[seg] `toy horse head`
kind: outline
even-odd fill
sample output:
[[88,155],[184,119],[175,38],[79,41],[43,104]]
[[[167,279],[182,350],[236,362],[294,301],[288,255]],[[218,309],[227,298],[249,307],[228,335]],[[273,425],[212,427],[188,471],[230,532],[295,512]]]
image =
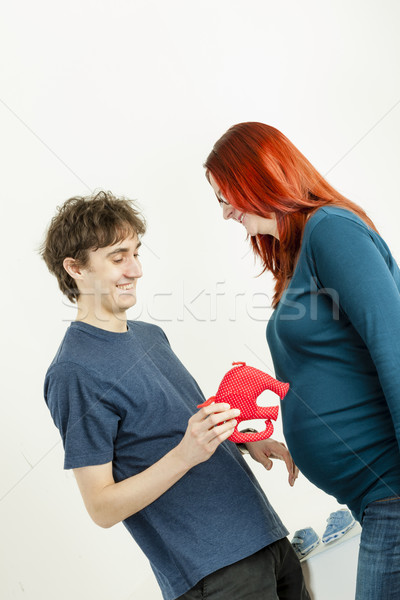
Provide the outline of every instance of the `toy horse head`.
[[[279,407],[261,407],[257,405],[257,400],[260,394],[266,390],[271,390],[283,400],[289,389],[289,384],[278,381],[269,375],[255,368],[248,366],[243,362],[233,362],[234,367],[226,373],[221,382],[216,395],[208,399],[205,403],[198,405],[198,408],[217,402],[227,402],[231,408],[238,408],[242,412],[236,419],[238,423],[229,439],[236,443],[242,443],[262,440],[271,436],[273,432],[273,425],[270,419],[277,420]],[[262,432],[252,433],[239,432],[237,428],[240,422],[253,419],[264,419],[266,426]]]

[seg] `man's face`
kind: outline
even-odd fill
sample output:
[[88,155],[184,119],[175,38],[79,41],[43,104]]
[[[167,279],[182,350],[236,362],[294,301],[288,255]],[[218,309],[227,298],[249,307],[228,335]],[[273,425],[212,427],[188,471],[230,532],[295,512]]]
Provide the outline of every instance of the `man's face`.
[[87,266],[81,270],[82,277],[78,283],[80,294],[78,304],[94,315],[97,320],[106,321],[113,317],[120,317],[124,318],[126,310],[133,306],[136,302],[136,280],[142,276],[142,269],[138,256],[138,251],[140,244],[136,235],[126,238],[114,245],[105,247],[89,252],[89,258]]

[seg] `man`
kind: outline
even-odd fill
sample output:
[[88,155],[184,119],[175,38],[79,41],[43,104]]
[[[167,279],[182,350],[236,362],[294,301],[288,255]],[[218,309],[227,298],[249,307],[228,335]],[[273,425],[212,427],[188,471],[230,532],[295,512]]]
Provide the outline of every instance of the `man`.
[[[131,201],[116,198],[110,193],[101,192],[92,197],[71,199],[65,202],[51,222],[41,253],[64,294],[78,305],[77,320],[72,322],[46,375],[45,398],[65,446],[65,469],[73,469],[87,510],[96,524],[107,529],[121,520],[149,559],[165,600],[202,598],[205,589],[210,600],[308,599],[299,563],[286,537],[287,532],[234,444],[226,440],[232,434],[238,413],[225,404],[216,404],[196,410],[204,398],[197,384],[174,354],[162,329],[147,323],[127,320],[126,310],[135,304],[137,280],[143,275],[137,252],[146,225]],[[292,486],[298,473],[285,446],[272,440],[251,444],[251,454],[269,467],[271,456],[285,459]]]

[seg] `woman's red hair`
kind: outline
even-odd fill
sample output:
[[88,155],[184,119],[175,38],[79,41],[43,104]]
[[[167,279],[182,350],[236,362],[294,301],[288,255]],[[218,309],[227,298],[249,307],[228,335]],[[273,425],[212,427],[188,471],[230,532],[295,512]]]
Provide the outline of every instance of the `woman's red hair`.
[[332,187],[293,144],[277,129],[262,123],[248,122],[234,125],[216,142],[204,165],[207,170],[207,178],[210,172],[226,199],[235,209],[268,218],[271,213],[275,213],[280,240],[270,235],[257,235],[251,237],[251,243],[255,254],[261,258],[265,270],[271,271],[276,281],[273,308],[277,305],[293,273],[306,221],[310,214],[322,206],[333,205],[347,209],[356,214],[376,231],[374,224],[360,207],[343,196]]

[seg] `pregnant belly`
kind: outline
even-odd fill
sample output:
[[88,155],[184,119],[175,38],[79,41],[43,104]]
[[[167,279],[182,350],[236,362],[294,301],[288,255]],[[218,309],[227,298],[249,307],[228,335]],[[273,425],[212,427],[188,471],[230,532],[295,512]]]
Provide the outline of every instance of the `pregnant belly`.
[[358,494],[362,494],[373,485],[376,480],[383,476],[394,462],[398,453],[392,422],[388,411],[378,399],[373,402],[367,402],[363,399],[345,403],[342,398],[335,401],[334,394],[322,398],[308,395],[307,401],[302,400],[299,394],[294,394],[291,389],[282,404],[282,415],[285,438],[289,449],[296,464],[304,475],[319,488],[334,496],[342,503],[350,504]]

